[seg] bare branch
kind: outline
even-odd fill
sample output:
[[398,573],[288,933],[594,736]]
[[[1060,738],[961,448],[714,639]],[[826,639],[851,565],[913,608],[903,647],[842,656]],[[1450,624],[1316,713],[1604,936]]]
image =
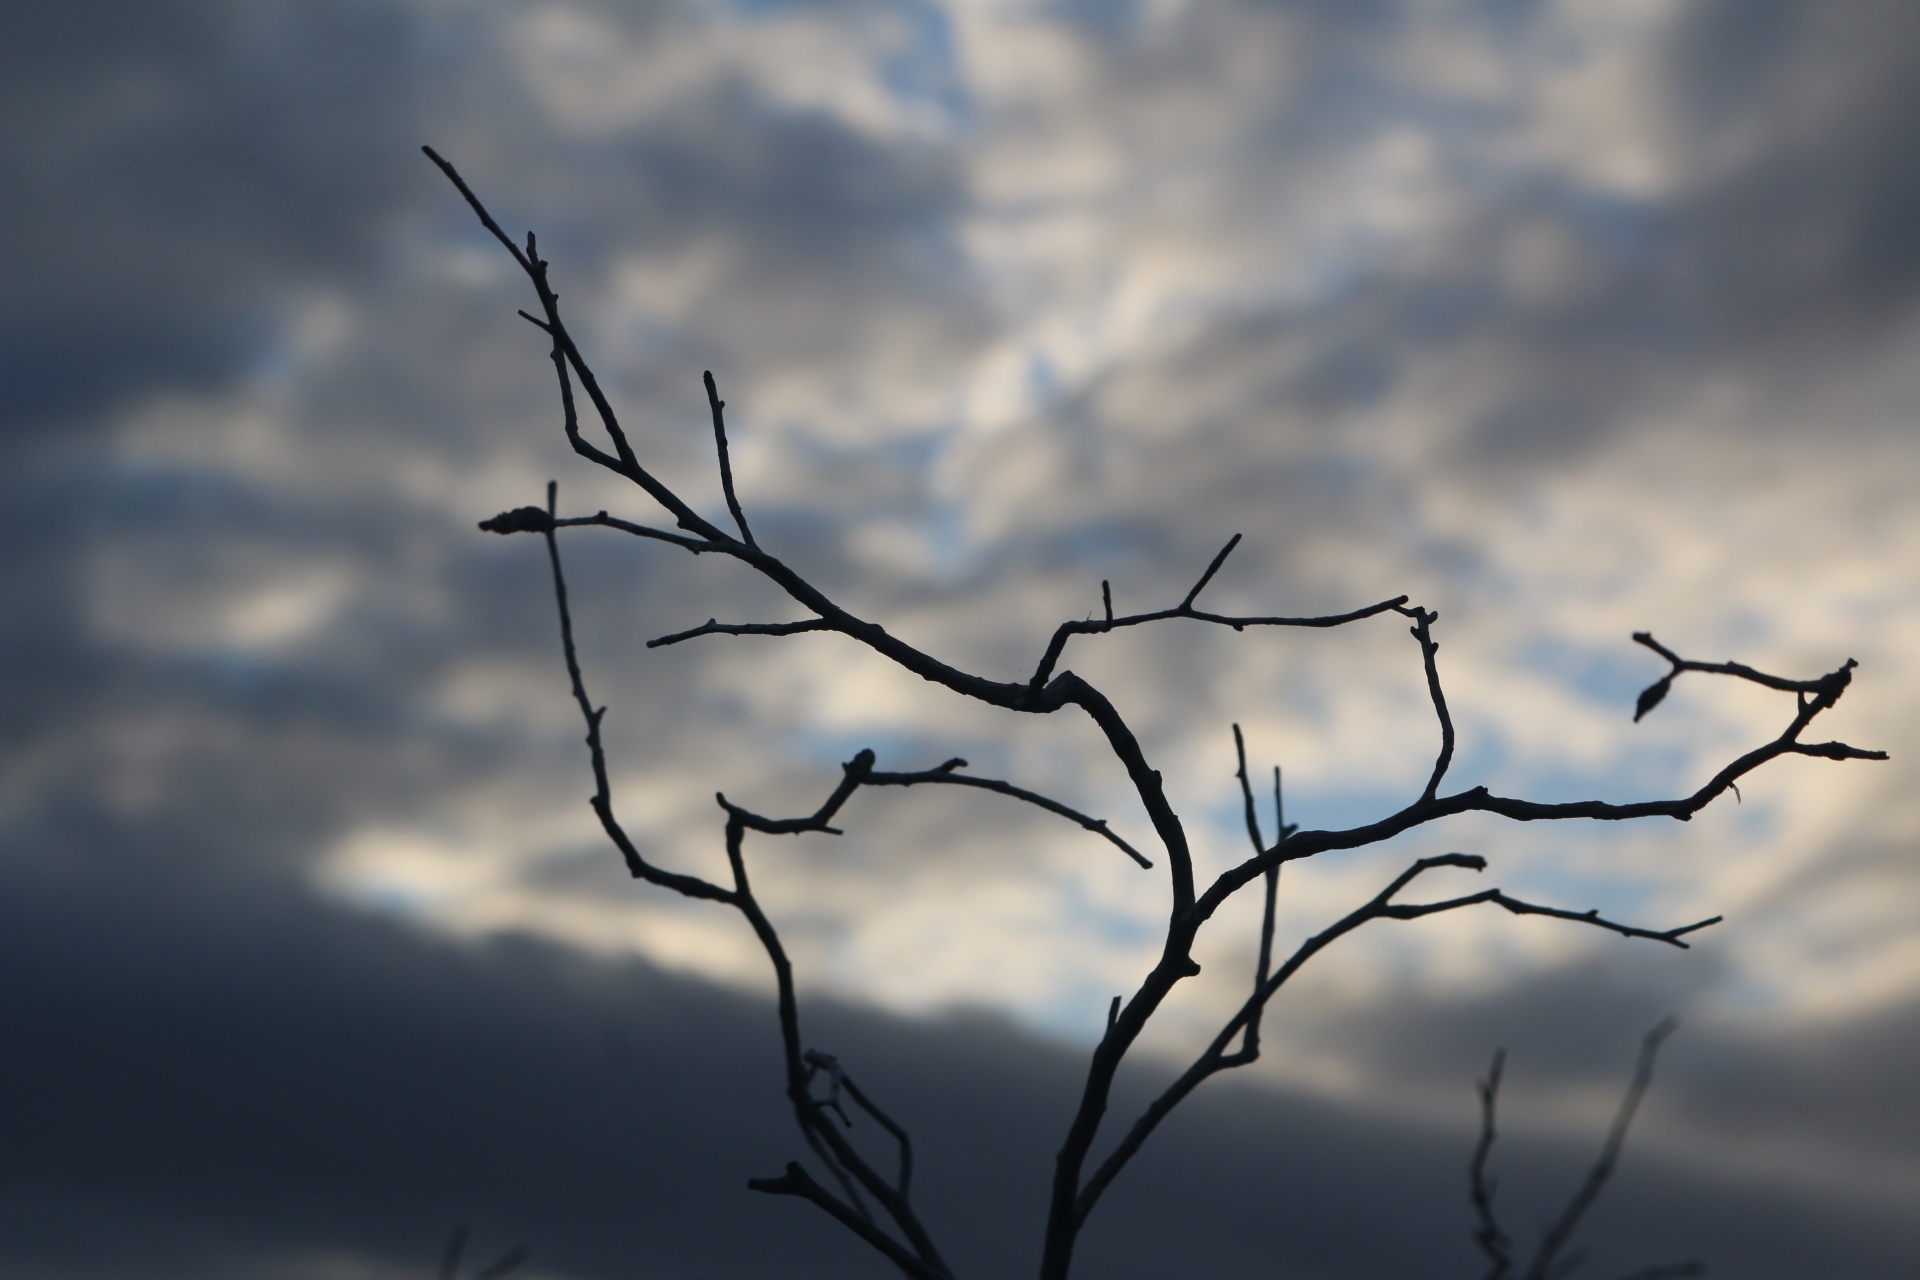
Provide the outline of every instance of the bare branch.
[[[1178,618],[1183,618],[1230,627],[1237,632],[1249,627],[1287,627],[1317,629],[1333,628],[1396,609],[1408,600],[1404,595],[1366,607],[1335,615],[1313,616],[1227,616],[1191,608],[1192,597],[1213,573],[1211,569],[1182,604],[1173,608],[1116,618],[1112,615],[1110,587],[1103,580],[1103,601],[1107,609],[1103,621],[1069,620],[1057,628],[1027,685],[1031,692],[1038,693],[1051,676],[1071,636],[1103,634],[1118,629]],[[1223,550],[1214,567],[1227,553]]]
[[832,625],[823,619],[809,619],[786,623],[762,624],[724,624],[710,618],[706,624],[646,641],[646,648],[658,648],[709,635],[756,635],[783,636],[806,632],[833,630]]
[[1678,1027],[1678,1020],[1669,1016],[1644,1036],[1634,1075],[1605,1141],[1600,1156],[1561,1215],[1548,1230],[1522,1280],[1545,1280],[1582,1217],[1596,1200],[1615,1170],[1628,1129],[1652,1079],[1653,1066],[1661,1045]]
[[1154,864],[1132,845],[1112,830],[1105,819],[1096,819],[1048,797],[1003,781],[953,772],[967,765],[965,759],[954,758],[935,769],[913,773],[871,772],[865,780],[869,786],[909,786],[923,784],[942,784],[977,788],[1013,797],[1073,821],[1085,829],[1100,835],[1113,844],[1143,868],[1151,868]]
[[950,1280],[950,1272],[926,1264],[872,1223],[860,1216],[822,1187],[796,1162],[789,1162],[783,1175],[777,1178],[757,1178],[747,1180],[749,1189],[771,1195],[789,1195],[808,1200],[822,1208],[892,1261],[903,1273],[918,1280]]
[[1538,915],[1588,924],[1629,937],[1663,942],[1687,950],[1688,944],[1681,939],[1686,935],[1722,922],[1724,917],[1718,915],[1669,930],[1650,930],[1617,922],[1600,916],[1597,909],[1579,912],[1530,903],[1513,898],[1498,889],[1489,889],[1470,895],[1435,903],[1398,905],[1383,908],[1379,914],[1384,918],[1409,920],[1482,903],[1493,903],[1516,915]]
[[1469,1167],[1470,1198],[1478,1224],[1473,1238],[1491,1262],[1485,1280],[1505,1280],[1511,1269],[1511,1240],[1499,1226],[1493,1210],[1493,1198],[1497,1188],[1497,1181],[1486,1174],[1486,1162],[1496,1139],[1495,1119],[1497,1098],[1504,1067],[1505,1051],[1503,1047],[1495,1051],[1488,1077],[1475,1085],[1481,1102],[1482,1125],[1480,1137]]
[[757,547],[735,492],[723,415],[725,402],[719,398],[712,371],[703,371],[703,381],[709,403],[717,450],[719,471],[725,500],[746,545],[750,547]]
[[610,783],[601,736],[601,722],[606,709],[595,709],[587,695],[577,655],[565,581],[552,519],[557,500],[557,483],[548,482],[545,536],[560,623],[565,660],[574,698],[587,724],[587,738],[596,791],[589,801],[607,835],[619,849],[631,875],[691,897],[733,903],[734,895],[698,877],[665,871],[646,862],[613,814]]
[[1455,745],[1455,732],[1437,671],[1436,658],[1438,644],[1431,638],[1431,626],[1438,618],[1438,613],[1415,607],[1400,607],[1396,611],[1413,618],[1416,624],[1409,631],[1419,644],[1430,696],[1442,733],[1442,745],[1432,773],[1422,795],[1423,800],[1432,801],[1453,757]]
[[832,1105],[838,1107],[837,1094],[843,1088],[865,1112],[893,1136],[898,1147],[899,1161],[895,1189],[903,1199],[909,1197],[913,1163],[912,1145],[909,1133],[867,1096],[833,1056],[809,1049],[804,1056],[806,1062],[828,1074],[833,1091]]
[[1720,917],[1665,931],[1647,930],[1605,919],[1597,911],[1574,912],[1522,902],[1494,889],[1437,903],[1401,905],[1391,899],[1425,872],[1443,867],[1484,871],[1486,860],[1478,855],[1448,853],[1420,858],[1369,901],[1333,925],[1310,938],[1248,998],[1197,1059],[1147,1109],[1087,1183],[1075,1203],[1080,1222],[1084,1220],[1108,1185],[1170,1112],[1208,1078],[1245,1060],[1226,1049],[1257,1017],[1262,1007],[1306,962],[1332,942],[1374,919],[1413,920],[1482,903],[1495,903],[1516,914],[1538,914],[1590,924],[1628,936],[1660,941],[1684,948],[1681,936],[1717,922]]
[[662,541],[681,547],[695,554],[726,550],[714,544],[610,516],[603,510],[589,516],[559,518],[554,521],[555,527],[594,526],[611,528],[643,538]]
[[1241,533],[1235,533],[1210,563],[1201,576],[1187,594],[1178,608],[1183,611],[1191,609],[1196,598],[1223,565],[1226,559],[1242,540]]
[[[531,232],[523,249],[510,240],[449,163],[426,149],[489,232],[506,246],[535,288],[542,314],[520,313],[549,337],[567,440],[579,455],[632,481],[674,518],[678,533],[599,514],[559,520],[551,484],[546,505],[504,512],[481,525],[494,533],[537,532],[546,538],[573,696],[583,715],[595,779],[594,810],[634,876],[682,894],[732,905],[753,928],[774,969],[789,1100],[804,1137],[846,1193],[835,1197],[795,1163],[782,1178],[755,1181],[760,1190],[812,1199],[913,1276],[947,1276],[947,1267],[908,1202],[912,1152],[905,1132],[865,1097],[829,1056],[802,1050],[791,963],[769,918],[751,890],[743,850],[744,834],[836,833],[831,821],[860,785],[957,785],[998,792],[1053,812],[1103,836],[1145,867],[1153,863],[1099,820],[1008,782],[959,774],[963,760],[920,772],[875,772],[872,751],[856,754],[833,791],[811,816],[771,819],[721,797],[732,888],[666,871],[647,862],[615,818],[600,730],[605,709],[590,704],[580,672],[555,532],[564,526],[600,525],[699,554],[714,550],[739,561],[784,591],[807,615],[796,622],[707,624],[652,640],[650,648],[715,634],[780,636],[813,631],[837,631],[928,681],[991,706],[1041,716],[1074,706],[1092,719],[1126,773],[1168,858],[1170,903],[1162,954],[1130,998],[1116,997],[1055,1165],[1041,1269],[1042,1280],[1066,1278],[1078,1232],[1100,1194],[1163,1117],[1209,1075],[1256,1059],[1263,1006],[1306,960],[1371,919],[1411,920],[1487,902],[1516,915],[1541,915],[1685,948],[1683,937],[1719,918],[1662,931],[1517,899],[1496,888],[1433,903],[1399,904],[1394,896],[1427,870],[1444,867],[1483,869],[1485,860],[1460,853],[1422,858],[1367,903],[1304,942],[1276,970],[1273,953],[1278,877],[1283,862],[1377,843],[1430,822],[1469,812],[1495,813],[1518,821],[1663,817],[1686,820],[1758,767],[1782,755],[1883,760],[1886,754],[1836,742],[1802,743],[1801,734],[1849,687],[1853,662],[1814,680],[1788,680],[1738,664],[1688,661],[1641,632],[1634,638],[1669,662],[1671,670],[1639,697],[1636,719],[1657,707],[1678,675],[1693,672],[1729,675],[1795,696],[1794,717],[1777,737],[1732,760],[1691,794],[1620,804],[1594,800],[1546,803],[1495,795],[1483,786],[1444,796],[1440,791],[1455,754],[1456,734],[1437,670],[1434,613],[1398,597],[1346,613],[1316,617],[1228,616],[1198,609],[1195,603],[1241,540],[1236,533],[1173,608],[1115,618],[1110,581],[1102,581],[1102,616],[1057,626],[1029,679],[997,681],[959,669],[838,606],[807,578],[757,546],[735,492],[721,398],[710,372],[705,378],[723,494],[740,536],[723,533],[642,466],[564,321]],[[1074,672],[1056,671],[1070,638],[1179,618],[1232,627],[1337,627],[1389,611],[1411,618],[1441,736],[1439,756],[1420,795],[1397,812],[1346,831],[1300,831],[1285,823],[1276,768],[1274,840],[1264,846],[1239,727],[1235,727],[1239,779],[1253,854],[1197,895],[1191,849],[1160,774],[1109,697]],[[1259,876],[1266,884],[1253,991],[1205,1051],[1142,1115],[1091,1178],[1082,1179],[1122,1060],[1177,984],[1199,972],[1192,953],[1199,931],[1224,902]],[[877,1172],[833,1122],[842,1091],[897,1139],[901,1167],[891,1181]],[[574,397],[576,377],[596,411],[614,452],[583,439]],[[1558,1254],[1604,1176],[1569,1209],[1565,1233],[1537,1265],[1543,1273],[1568,1264]],[[1474,1174],[1479,1196],[1499,1067],[1483,1093],[1485,1128]],[[826,1101],[812,1095],[812,1081],[823,1070],[832,1084]],[[867,1209],[868,1198],[892,1219],[898,1239]],[[1615,1136],[1621,1138],[1639,1094],[1631,1091]],[[1487,1182],[1482,1227],[1495,1232]],[[1611,1171],[1617,1139],[1595,1170]],[[1692,1274],[1682,1265],[1642,1276]]]
[[[1634,641],[1653,650],[1672,664],[1675,674],[1686,671],[1729,675],[1756,683],[1771,689],[1790,692],[1821,693],[1829,689],[1837,675],[1833,674],[1812,680],[1794,680],[1764,673],[1744,664],[1733,662],[1710,663],[1684,659],[1657,641],[1648,632],[1636,632],[1631,636]],[[1858,664],[1850,658],[1841,670],[1850,670]]]
[[439,1272],[439,1280],[457,1280],[458,1268],[470,1230],[466,1224],[459,1224],[452,1231],[443,1252],[443,1256]]
[[517,1245],[510,1248],[499,1260],[475,1274],[474,1280],[503,1280],[519,1268],[531,1255],[524,1246]]
[[[1277,864],[1266,872],[1262,917],[1253,987],[1256,992],[1264,985],[1270,973],[1280,868]],[[1242,790],[1244,818],[1249,838],[1258,854],[1264,847],[1247,767],[1244,739],[1239,724],[1233,726],[1237,763],[1236,776]],[[1262,1007],[1256,1009],[1246,1025],[1240,1050],[1222,1059],[1222,1066],[1240,1066],[1258,1060]],[[1274,767],[1274,797],[1276,829],[1281,839],[1286,835],[1279,766]]]
[[[452,165],[430,147],[421,148],[459,191],[486,229],[504,244],[535,287],[545,315],[544,329],[554,338],[553,358],[561,381],[569,426],[568,439],[583,456],[634,481],[674,516],[679,526],[700,538],[718,543],[731,540],[698,515],[668,487],[641,467],[613,409],[559,315],[558,296],[549,286],[546,263],[538,257],[531,232],[524,253],[504,232]],[[578,377],[615,447],[617,457],[611,457],[582,440],[575,425],[570,382],[566,374],[569,366]]]
[[1836,742],[1807,744],[1797,738],[1817,715],[1833,706],[1849,684],[1855,663],[1850,659],[1841,668],[1813,681],[1787,682],[1819,691],[1813,696],[1798,696],[1795,716],[1778,737],[1737,757],[1691,794],[1671,799],[1617,804],[1603,801],[1537,802],[1495,795],[1482,785],[1450,796],[1424,796],[1396,813],[1372,823],[1339,831],[1304,831],[1285,836],[1261,854],[1222,873],[1195,903],[1196,928],[1234,893],[1272,866],[1334,850],[1364,847],[1441,818],[1469,812],[1488,812],[1520,821],[1587,819],[1610,821],[1663,816],[1684,821],[1729,790],[1746,774],[1781,755],[1805,755],[1834,760],[1887,760],[1887,753]]

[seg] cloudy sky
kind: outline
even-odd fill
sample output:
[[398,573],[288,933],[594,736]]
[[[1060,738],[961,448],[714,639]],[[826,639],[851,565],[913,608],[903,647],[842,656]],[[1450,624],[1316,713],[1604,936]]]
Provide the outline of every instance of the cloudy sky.
[[[1920,1256],[1920,664],[1920,10],[1899,0],[1232,3],[342,2],[9,5],[0,19],[0,593],[1,1260],[30,1280],[429,1276],[451,1225],[472,1222],[480,1261],[524,1240],[539,1278],[888,1275],[823,1215],[743,1189],[803,1151],[782,1110],[767,965],[737,916],[634,886],[597,832],[539,544],[474,529],[559,480],[561,507],[659,521],[658,511],[569,453],[527,284],[417,148],[446,154],[515,235],[536,229],[569,318],[648,465],[708,515],[723,515],[699,374],[712,368],[728,401],[738,490],[761,541],[859,614],[983,676],[1022,678],[1060,620],[1172,605],[1231,534],[1245,538],[1204,598],[1225,612],[1332,613],[1403,593],[1439,613],[1440,662],[1461,740],[1452,780],[1543,800],[1681,795],[1791,717],[1784,695],[1696,675],[1637,726],[1633,697],[1663,669],[1629,634],[1803,678],[1858,658],[1855,687],[1815,734],[1892,752],[1889,764],[1776,761],[1691,822],[1572,828],[1467,820],[1287,868],[1278,925],[1296,945],[1426,853],[1481,853],[1490,870],[1435,875],[1432,897],[1484,886],[1662,928],[1724,913],[1690,952],[1487,910],[1371,928],[1323,954],[1273,1006],[1261,1065],[1204,1092],[1118,1185],[1084,1238],[1085,1275],[1326,1278],[1477,1274],[1464,1181],[1488,1057],[1509,1048],[1501,1204],[1527,1241],[1589,1162],[1645,1028],[1683,1018],[1588,1243],[1595,1277],[1695,1256],[1726,1277],[1910,1276]],[[749,844],[758,889],[794,951],[815,1044],[836,1053],[916,1131],[925,1214],[963,1275],[1025,1274],[1036,1256],[1046,1176],[1105,1005],[1150,965],[1168,886],[1081,829],[986,794],[861,794],[834,836]],[[767,814],[810,812],[861,746],[905,770],[956,756],[1102,817],[1143,847],[1153,832],[1089,722],[972,707],[831,635],[641,643],[707,620],[798,616],[737,567],[595,529],[564,538],[589,689],[604,703],[617,806],[651,859],[708,875],[723,865],[716,789]],[[1397,617],[1330,632],[1217,633],[1187,622],[1073,643],[1066,664],[1110,692],[1165,775],[1205,876],[1245,857],[1230,725],[1243,725],[1256,770],[1284,767],[1289,821],[1347,827],[1417,796],[1437,744],[1415,647]],[[1122,1086],[1131,1107],[1240,1000],[1258,921],[1252,908],[1224,912]]]

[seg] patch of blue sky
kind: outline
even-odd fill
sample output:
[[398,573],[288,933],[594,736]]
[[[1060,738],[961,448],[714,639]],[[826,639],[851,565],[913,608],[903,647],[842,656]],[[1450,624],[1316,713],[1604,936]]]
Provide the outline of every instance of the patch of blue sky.
[[1038,998],[1002,1012],[1009,1014],[1024,1029],[1048,1039],[1074,1046],[1091,1045],[1104,1034],[1107,1015],[1112,998],[1126,993],[1109,990],[1088,978],[1047,988]]
[[1651,742],[1621,755],[1602,767],[1561,765],[1541,759],[1536,753],[1517,751],[1497,734],[1474,734],[1470,724],[1465,726],[1444,790],[1455,791],[1484,784],[1501,794],[1548,803],[1593,799],[1620,803],[1685,795],[1706,779],[1686,772],[1693,753],[1681,744]]
[[391,880],[358,881],[346,889],[344,896],[353,904],[380,914],[397,916],[411,920],[423,921],[430,917],[436,904],[433,895],[415,886],[404,885]]
[[1622,263],[1644,256],[1654,247],[1660,228],[1657,207],[1647,202],[1612,192],[1583,188],[1562,194],[1563,207],[1569,222],[1592,245]]
[[880,63],[881,81],[897,98],[934,113],[948,128],[958,131],[970,127],[976,115],[959,62],[951,21],[944,7],[930,2],[898,5],[895,12],[906,21],[909,38]]
[[1601,707],[1619,708],[1623,716],[1629,715],[1640,692],[1666,672],[1667,664],[1651,651],[1625,641],[1624,637],[1593,644],[1578,644],[1556,635],[1535,633],[1519,645],[1513,656],[1519,667],[1541,674]]
[[1143,7],[1139,0],[1051,0],[1041,9],[1042,13],[1087,35],[1118,41],[1139,29]]

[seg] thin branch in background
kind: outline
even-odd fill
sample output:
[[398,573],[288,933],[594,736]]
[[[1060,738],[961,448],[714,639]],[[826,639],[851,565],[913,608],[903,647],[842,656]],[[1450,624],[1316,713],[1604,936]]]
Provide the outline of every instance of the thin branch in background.
[[1481,1131],[1469,1168],[1470,1198],[1476,1217],[1475,1242],[1488,1257],[1490,1266],[1484,1280],[1505,1280],[1511,1269],[1511,1240],[1498,1224],[1493,1206],[1498,1180],[1487,1175],[1486,1163],[1496,1140],[1496,1105],[1507,1053],[1502,1047],[1495,1052],[1487,1078],[1475,1084],[1481,1105]]
[[1662,1044],[1678,1027],[1678,1019],[1669,1016],[1649,1031],[1643,1039],[1635,1071],[1596,1162],[1559,1217],[1545,1233],[1534,1258],[1524,1274],[1523,1280],[1548,1280],[1583,1216],[1592,1206],[1615,1171],[1632,1120],[1652,1080],[1653,1067]]
[[[1266,874],[1253,988],[1256,993],[1264,986],[1270,974],[1280,869],[1277,863]],[[1257,854],[1265,849],[1248,770],[1244,739],[1239,723],[1233,725],[1237,764],[1236,776],[1242,792],[1244,819],[1249,838]],[[1245,1024],[1240,1051],[1222,1059],[1222,1066],[1238,1066],[1258,1059],[1262,1005]],[[1284,840],[1289,831],[1284,818],[1280,769],[1275,765],[1273,773],[1276,840]]]
[[458,1268],[470,1230],[466,1224],[458,1224],[452,1231],[444,1248],[440,1268],[438,1274],[439,1280],[457,1280]]
[[[1567,1248],[1583,1216],[1596,1202],[1616,1169],[1628,1131],[1651,1082],[1654,1063],[1662,1044],[1678,1029],[1678,1019],[1669,1016],[1644,1035],[1634,1073],[1597,1159],[1562,1211],[1546,1230],[1521,1280],[1560,1280],[1585,1262],[1584,1252]],[[1505,1059],[1505,1049],[1497,1051],[1487,1079],[1476,1084],[1481,1106],[1481,1132],[1469,1168],[1470,1198],[1478,1223],[1473,1237],[1491,1262],[1485,1280],[1505,1280],[1512,1270],[1511,1241],[1499,1227],[1491,1206],[1497,1182],[1486,1174],[1487,1160],[1496,1140],[1495,1112]],[[1622,1280],[1673,1280],[1704,1275],[1707,1268],[1695,1260],[1640,1269]]]
[[[469,1235],[469,1228],[463,1223],[454,1228],[445,1246],[438,1274],[439,1280],[458,1280],[458,1270]],[[522,1265],[531,1255],[523,1245],[515,1245],[510,1248],[494,1263],[476,1272],[472,1280],[504,1280]]]
[[645,646],[650,649],[669,646],[708,635],[746,635],[783,636],[813,631],[831,630],[830,624],[822,619],[808,619],[785,623],[761,624],[722,624],[711,618],[706,623],[694,628],[648,640]]

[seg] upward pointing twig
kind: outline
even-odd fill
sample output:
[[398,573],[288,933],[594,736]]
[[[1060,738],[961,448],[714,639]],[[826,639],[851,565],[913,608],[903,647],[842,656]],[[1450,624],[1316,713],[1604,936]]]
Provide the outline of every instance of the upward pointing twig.
[[703,380],[710,408],[717,450],[719,471],[726,502],[745,543],[751,547],[758,548],[735,492],[723,413],[725,402],[719,397],[715,380],[711,371],[703,371]]
[[1629,1127],[1652,1079],[1653,1066],[1661,1045],[1679,1026],[1677,1018],[1667,1017],[1644,1036],[1634,1075],[1610,1129],[1599,1157],[1557,1221],[1549,1228],[1524,1276],[1524,1280],[1545,1280],[1556,1271],[1554,1266],[1583,1216],[1597,1199],[1616,1167]]
[[1504,1068],[1505,1052],[1504,1048],[1496,1050],[1488,1076],[1475,1084],[1481,1101],[1482,1121],[1481,1134],[1469,1167],[1470,1195],[1477,1221],[1474,1239],[1491,1263],[1485,1280],[1504,1280],[1511,1268],[1510,1239],[1499,1226],[1493,1208],[1493,1198],[1497,1188],[1497,1179],[1490,1178],[1486,1171],[1487,1160],[1496,1139],[1495,1119],[1498,1093]]

